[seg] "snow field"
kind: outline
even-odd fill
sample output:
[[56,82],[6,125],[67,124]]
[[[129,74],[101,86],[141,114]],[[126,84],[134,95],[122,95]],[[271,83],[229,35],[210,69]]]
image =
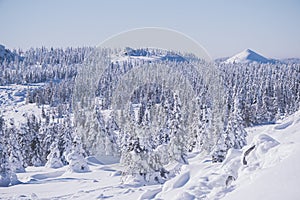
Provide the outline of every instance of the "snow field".
[[[116,160],[112,160],[108,157],[98,158],[92,157],[86,158],[90,171],[83,173],[76,173],[68,170],[68,166],[55,169],[44,167],[28,167],[24,173],[17,173],[18,179],[23,183],[15,186],[0,188],[0,199],[38,199],[42,198],[49,199],[165,199],[182,199],[186,200],[193,199],[297,199],[300,193],[296,188],[300,181],[300,159],[298,155],[300,152],[300,137],[299,133],[300,127],[300,111],[274,125],[267,125],[248,128],[248,145],[241,150],[230,150],[223,163],[211,163],[211,157],[204,154],[193,153],[188,155],[189,165],[181,165],[180,169],[175,177],[167,181],[162,185],[132,185],[122,183],[121,173],[124,168]],[[246,151],[255,145],[255,147],[247,154],[245,158],[247,165],[243,164],[243,159]]]

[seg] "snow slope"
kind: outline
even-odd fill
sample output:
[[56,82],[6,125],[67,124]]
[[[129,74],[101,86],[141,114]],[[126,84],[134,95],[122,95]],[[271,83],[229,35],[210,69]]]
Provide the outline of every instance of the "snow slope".
[[[297,189],[300,184],[300,156],[299,158],[300,150],[300,112],[297,112],[279,124],[265,128],[260,135],[256,136],[256,139],[264,133],[269,136],[261,146],[261,148],[254,151],[252,155],[249,155],[249,163],[250,162],[248,167],[243,168],[239,171],[243,177],[237,180],[233,185],[236,189],[231,193],[228,194],[225,199],[273,199],[298,199],[300,195],[300,191]],[[257,133],[260,129],[257,130],[253,129],[253,133]]]
[[245,49],[245,50],[229,58],[224,61],[225,64],[244,63],[249,63],[253,62],[262,63],[275,63],[275,60],[271,59],[268,59],[261,55],[249,49]]
[[[164,184],[162,191],[156,196],[165,199],[231,199],[247,199],[251,200],[256,199],[297,199],[300,195],[300,191],[296,189],[300,184],[300,159],[299,155],[300,151],[300,111],[275,125],[268,125],[251,128],[248,129],[249,136],[248,139],[248,145],[241,150],[231,150],[223,163],[212,164],[209,157],[205,158],[199,155],[189,160],[190,165],[183,167],[180,175]],[[247,164],[243,164],[243,160],[245,152],[255,146],[245,158]]]
[[18,57],[18,55],[12,52],[8,49],[6,49],[4,45],[0,44],[0,62],[2,62],[4,60],[11,61],[15,59],[15,57]]
[[0,86],[0,114],[7,120],[11,118],[13,118],[16,123],[19,124],[25,122],[26,120],[25,116],[27,115],[34,114],[38,116],[42,115],[41,114],[41,108],[38,107],[35,103],[33,104],[27,104],[26,101],[26,95],[28,91],[31,91],[44,86],[46,84],[42,83],[38,83],[36,84],[24,85],[20,85],[14,84],[6,86]]
[[[248,139],[248,145],[241,150],[231,150],[223,163],[211,163],[211,157],[203,154],[193,153],[189,155],[189,165],[183,165],[176,176],[162,185],[151,185],[147,186],[122,184],[121,177],[122,166],[115,162],[109,162],[108,158],[98,159],[91,157],[87,159],[89,165],[90,171],[86,173],[75,173],[67,171],[67,166],[56,169],[51,169],[44,167],[31,167],[27,168],[25,173],[18,173],[18,179],[24,183],[6,188],[0,187],[0,199],[37,199],[41,198],[52,199],[179,199],[183,200],[196,199],[273,199],[297,199],[300,195],[298,188],[300,184],[300,159],[299,155],[300,151],[300,111],[293,115],[274,125],[269,125],[259,126],[247,129],[249,134]],[[245,153],[247,154],[244,160]]]

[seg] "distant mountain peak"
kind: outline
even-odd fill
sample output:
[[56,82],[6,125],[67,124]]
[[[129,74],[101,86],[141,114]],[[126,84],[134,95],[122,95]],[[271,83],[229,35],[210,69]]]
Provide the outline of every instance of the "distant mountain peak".
[[248,48],[249,49],[245,49],[244,52],[251,53],[255,53],[255,52]]
[[272,63],[276,62],[272,59],[269,59],[259,54],[248,48],[237,54],[225,60],[224,63],[228,64],[239,63],[250,63],[254,62],[259,63]]

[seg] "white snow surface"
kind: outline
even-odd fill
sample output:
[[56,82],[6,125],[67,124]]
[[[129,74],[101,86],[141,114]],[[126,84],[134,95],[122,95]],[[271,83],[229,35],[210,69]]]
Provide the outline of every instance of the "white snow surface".
[[263,56],[249,49],[245,49],[245,50],[229,58],[224,61],[225,64],[245,63],[251,63],[253,62],[258,63],[274,63],[275,61],[276,60],[266,58]]
[[[83,173],[76,173],[68,171],[68,166],[56,169],[44,167],[30,167],[26,168],[26,172],[17,174],[19,180],[24,183],[8,187],[0,187],[0,199],[178,199],[182,200],[199,199],[228,199],[232,200],[249,199],[262,199],[266,200],[287,199],[298,199],[300,195],[300,190],[297,189],[300,184],[300,110],[298,112],[281,121],[276,124],[270,125],[258,126],[247,129],[248,133],[248,145],[240,150],[230,150],[224,162],[222,163],[211,163],[211,157],[202,153],[198,154],[194,153],[189,154],[189,165],[183,165],[177,175],[162,185],[137,185],[123,184],[121,180],[121,172],[123,168],[119,163],[113,162],[109,162],[108,158],[92,157],[86,158],[90,171]],[[246,151],[255,145],[254,149],[246,156],[247,165],[243,165],[243,156]]]
[[6,120],[13,119],[18,127],[18,124],[26,122],[26,115],[34,114],[38,116],[41,116],[42,109],[38,107],[35,103],[26,103],[26,96],[27,92],[36,89],[45,85],[45,83],[39,83],[35,84],[23,85],[14,84],[6,86],[0,86],[0,113]]

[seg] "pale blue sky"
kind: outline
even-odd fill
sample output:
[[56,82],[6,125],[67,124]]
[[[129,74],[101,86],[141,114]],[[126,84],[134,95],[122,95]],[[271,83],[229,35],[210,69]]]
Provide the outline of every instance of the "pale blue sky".
[[95,46],[113,34],[134,28],[145,27],[164,27],[176,30],[186,34],[202,44],[213,58],[219,57],[230,56],[245,49],[250,48],[268,57],[282,58],[287,57],[300,57],[300,0],[253,0],[249,1],[227,0],[188,0],[182,1],[170,0],[112,0],[108,1],[94,0],[21,0],[0,0],[0,43],[10,48],[24,48],[45,46],[50,47],[82,46],[90,45]]

